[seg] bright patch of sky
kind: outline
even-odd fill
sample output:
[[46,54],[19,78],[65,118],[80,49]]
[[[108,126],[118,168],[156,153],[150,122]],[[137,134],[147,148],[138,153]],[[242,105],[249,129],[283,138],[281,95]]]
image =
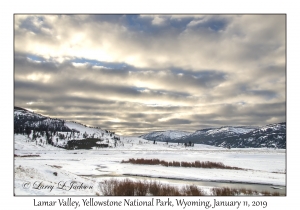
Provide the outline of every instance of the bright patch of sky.
[[104,62],[104,61],[93,60],[82,58],[76,58],[69,61],[78,65],[78,64],[82,64],[92,66],[96,68],[99,67],[99,68],[116,69],[121,69],[126,67],[128,65],[124,63],[123,63]]

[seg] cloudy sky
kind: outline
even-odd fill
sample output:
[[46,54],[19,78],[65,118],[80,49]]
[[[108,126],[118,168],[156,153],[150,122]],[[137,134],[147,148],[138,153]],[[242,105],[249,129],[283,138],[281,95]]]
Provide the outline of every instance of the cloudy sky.
[[286,62],[285,58],[286,48],[286,15],[281,15],[14,15],[14,105],[32,110],[47,116],[80,122],[92,126],[98,126],[125,135],[137,135],[151,131],[175,129],[189,131],[210,127],[218,127],[228,125],[263,125],[286,121]]

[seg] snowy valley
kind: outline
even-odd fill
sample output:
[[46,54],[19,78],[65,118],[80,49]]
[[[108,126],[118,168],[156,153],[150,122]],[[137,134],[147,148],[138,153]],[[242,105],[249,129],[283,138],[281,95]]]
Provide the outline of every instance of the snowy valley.
[[[198,135],[217,140],[226,133],[228,139],[238,136],[242,139],[251,138],[255,141],[258,136],[275,133],[279,136],[285,132],[285,123],[274,126],[266,126],[258,128],[246,127],[226,127],[215,129],[200,130],[193,133],[178,131],[163,131],[137,137],[129,136],[121,136],[114,132],[97,127],[89,127],[79,123],[50,118],[30,112],[21,108],[15,108],[14,115],[15,119],[14,150],[14,174],[15,178],[14,189],[15,195],[102,195],[101,186],[106,180],[114,179],[119,180],[129,179],[135,181],[141,180],[148,182],[155,180],[161,183],[176,186],[195,185],[209,195],[212,188],[221,187],[250,188],[254,190],[276,192],[285,195],[286,177],[286,149],[273,139],[275,146],[266,147],[270,144],[250,147],[244,144],[243,149],[230,143],[231,149],[228,148],[228,144],[219,145],[199,143],[191,140]],[[198,161],[203,162],[207,161],[221,163],[227,166],[239,168],[239,169],[206,168],[186,167],[174,167],[170,163],[183,161],[192,163]],[[160,164],[155,165],[133,164],[127,161],[131,159],[158,159],[169,163],[167,166]],[[189,140],[193,144],[188,144]]]

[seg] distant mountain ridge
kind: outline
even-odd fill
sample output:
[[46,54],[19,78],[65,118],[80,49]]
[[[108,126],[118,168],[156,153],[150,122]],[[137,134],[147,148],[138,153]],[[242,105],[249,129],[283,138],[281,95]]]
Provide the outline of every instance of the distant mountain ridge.
[[166,131],[155,131],[144,135],[138,136],[140,137],[149,140],[164,141],[168,141],[172,142],[173,141],[177,141],[175,140],[191,134],[190,132],[182,131],[172,130],[168,130]]
[[214,146],[232,148],[259,148],[263,147],[278,148],[286,149],[286,122],[279,123],[272,124],[260,127],[238,126],[225,126],[218,128],[209,128],[198,130],[193,133],[176,138],[170,138],[170,134],[163,138],[164,132],[160,131],[157,136],[155,131],[141,136],[140,137],[148,140],[165,141],[166,138],[169,141],[173,141],[181,143],[189,143],[187,142],[205,144]]
[[[282,122],[259,127],[241,126],[225,126],[218,128],[209,128],[198,130],[192,133],[190,132],[176,130],[156,131],[139,136],[147,140],[168,142],[191,143],[203,144],[221,147],[234,148],[258,148],[265,147],[286,149],[286,122]],[[14,132],[17,133],[29,134],[31,130],[55,132],[75,132],[86,133],[90,136],[97,138],[104,137],[108,140],[114,138],[115,136],[114,132],[107,131],[97,127],[88,127],[88,126],[73,122],[67,122],[60,119],[47,117],[30,111],[20,107],[14,107]]]

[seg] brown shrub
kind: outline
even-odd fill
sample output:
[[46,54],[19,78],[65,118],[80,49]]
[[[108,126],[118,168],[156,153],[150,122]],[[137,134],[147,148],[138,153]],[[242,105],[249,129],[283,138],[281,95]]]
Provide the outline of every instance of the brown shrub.
[[[162,184],[156,181],[146,182],[148,181],[139,181],[135,182],[128,179],[125,179],[120,181],[113,179],[109,179],[111,180],[106,180],[98,187],[104,196],[144,196],[148,195],[157,196],[200,196],[207,195],[200,189],[194,185],[187,185],[180,188],[166,184]],[[244,189],[246,188],[239,189],[225,187],[221,188],[212,188],[211,192],[213,196],[226,196],[249,195],[253,195],[276,196],[280,196],[279,192],[271,193],[267,191],[263,191],[259,193],[250,189]]]
[[160,161],[160,163],[163,167],[164,166],[168,167],[168,165],[169,167],[168,162],[164,161]]
[[146,196],[148,192],[149,187],[149,183],[148,185],[147,181],[142,181],[144,182],[139,181],[134,183],[135,191],[135,195],[138,196]]
[[201,165],[200,161],[195,161],[194,165],[196,166],[194,167],[200,168],[201,166]]
[[232,196],[239,195],[239,194],[238,190],[233,188],[233,189],[226,187],[222,187],[224,188],[213,188],[212,190],[212,194],[215,196]]
[[116,186],[117,181],[113,179],[109,179],[111,180],[106,180],[101,184],[99,186],[100,191],[101,191],[104,196],[113,196],[114,194],[114,189]]
[[227,169],[244,170],[244,169],[236,167],[227,166],[220,162],[214,162],[208,161],[202,162],[198,161],[192,162],[186,162],[184,161],[180,162],[176,161],[168,162],[163,160],[155,159],[146,159],[142,158],[138,159],[131,158],[127,161],[122,160],[121,163],[143,164],[150,165],[157,165],[178,167],[188,167],[207,168],[212,168]]
[[182,186],[181,193],[182,191],[182,195],[187,196],[202,196],[206,194],[196,186],[194,185],[187,185],[183,187]]
[[126,179],[122,181],[118,181],[116,184],[118,185],[115,187],[114,188],[114,194],[118,196],[134,196],[135,194],[135,185],[134,187],[135,183],[128,179]]
[[180,162],[176,161],[173,161],[173,166],[176,167],[180,167]]
[[261,194],[264,196],[271,196],[271,193],[270,192],[265,190],[266,191],[262,191]]
[[152,165],[159,165],[160,164],[160,160],[158,159],[152,159]]
[[181,195],[178,188],[176,187],[165,184],[164,184],[160,186],[160,190],[159,195],[162,196],[181,196]]
[[14,154],[14,157],[40,157],[40,155],[20,155]]
[[184,167],[195,167],[195,164],[194,163],[186,162],[181,162],[181,166]]
[[160,190],[161,184],[155,181],[151,181],[149,185],[149,190],[150,194],[152,194],[154,196],[159,196],[160,194]]
[[239,194],[248,195],[256,195],[257,193],[257,191],[254,191],[250,189],[242,188],[237,190],[239,191]]

